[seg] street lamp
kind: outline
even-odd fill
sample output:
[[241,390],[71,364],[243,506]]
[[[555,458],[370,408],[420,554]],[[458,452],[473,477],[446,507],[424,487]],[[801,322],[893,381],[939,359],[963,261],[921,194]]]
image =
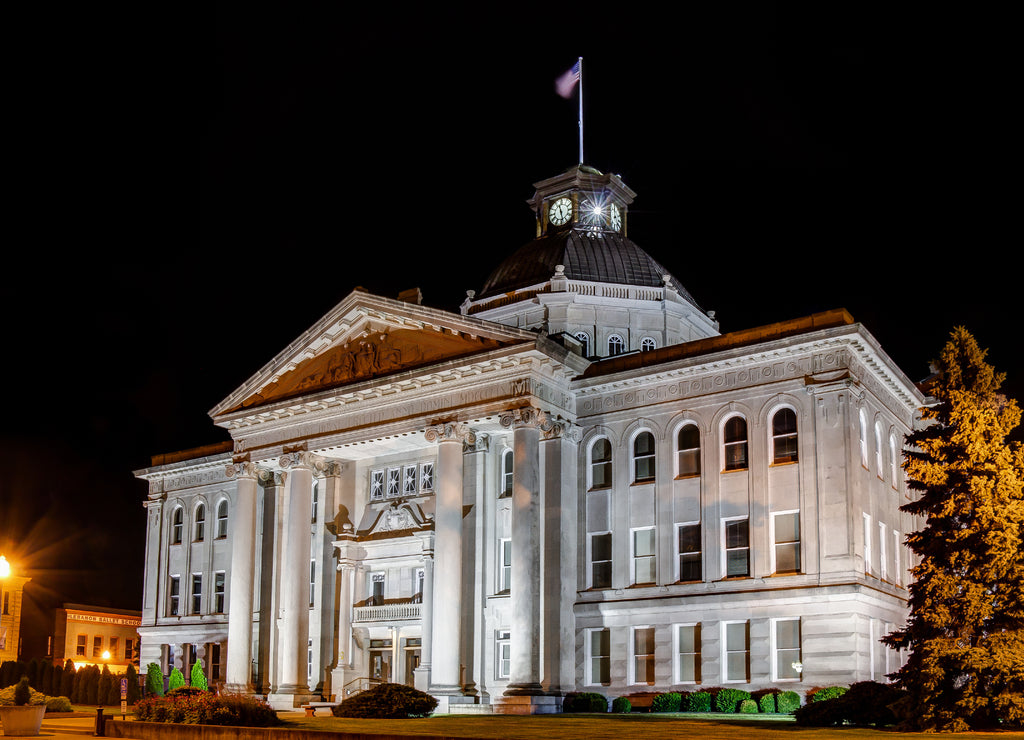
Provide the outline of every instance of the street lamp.
[[2,623],[3,617],[3,581],[10,575],[11,569],[9,563],[4,555],[0,555],[0,649],[6,649],[6,637],[4,632]]

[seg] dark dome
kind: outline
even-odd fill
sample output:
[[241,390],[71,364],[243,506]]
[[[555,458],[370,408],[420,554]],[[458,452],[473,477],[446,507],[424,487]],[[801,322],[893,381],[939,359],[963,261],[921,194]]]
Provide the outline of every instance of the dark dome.
[[[562,264],[567,279],[647,287],[664,287],[663,276],[669,272],[643,250],[628,239],[615,232],[603,232],[599,235],[575,228],[569,228],[546,234],[526,244],[503,261],[490,275],[477,299],[487,298],[548,281],[555,272],[555,266]],[[683,298],[697,306],[692,297],[675,277],[671,276],[671,283]]]

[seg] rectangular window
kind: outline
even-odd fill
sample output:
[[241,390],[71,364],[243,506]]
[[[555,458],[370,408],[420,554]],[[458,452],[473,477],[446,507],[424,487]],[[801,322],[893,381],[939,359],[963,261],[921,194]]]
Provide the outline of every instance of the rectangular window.
[[747,621],[741,622],[723,622],[724,636],[724,650],[725,682],[749,682],[749,626]]
[[309,607],[315,607],[316,565],[315,560],[311,559],[310,563],[309,578]]
[[124,657],[125,661],[130,662],[134,660],[134,641],[130,638],[126,638],[125,643],[125,655]]
[[700,647],[701,643],[700,624],[691,625],[676,625],[676,683],[701,683],[701,656]]
[[593,629],[588,631],[588,670],[587,683],[591,685],[605,684],[610,684],[610,629]]
[[318,505],[319,493],[318,482],[314,480],[312,488],[311,520],[311,524],[317,522],[318,516]]
[[169,614],[172,616],[178,616],[180,613],[180,577],[175,575],[170,577],[169,592]]
[[225,606],[225,572],[215,572],[214,595],[214,613],[223,614]]
[[794,680],[799,680],[801,676],[801,635],[799,619],[779,619],[774,621],[773,639],[774,645],[774,656],[773,665],[774,671],[773,680],[777,681]]
[[506,630],[496,632],[496,677],[500,679],[506,679],[510,677],[511,654],[510,632]]
[[902,586],[903,582],[901,568],[900,557],[901,537],[899,532],[895,530],[892,531],[893,536],[894,574],[893,576],[895,585]]
[[633,584],[653,584],[656,578],[655,532],[654,527],[633,530]]
[[84,657],[86,656],[87,642],[87,635],[77,635],[76,652],[76,656]]
[[403,468],[403,494],[408,496],[417,495],[417,465],[408,465]]
[[389,468],[387,471],[387,495],[389,498],[398,497],[400,494],[400,478],[401,468]]
[[800,549],[799,512],[784,512],[773,515],[775,573],[796,573],[800,571]]
[[221,648],[220,643],[211,643],[209,647],[209,656],[208,660],[210,668],[211,679],[214,681],[219,681],[221,677]]
[[654,655],[655,648],[654,643],[654,627],[636,627],[633,631],[633,665],[634,671],[633,682],[653,685],[655,681],[654,668],[655,664]]
[[590,541],[591,553],[591,588],[611,588],[612,574],[612,536],[610,532],[591,535]]
[[420,469],[420,490],[424,492],[429,492],[433,491],[434,464],[431,462],[421,464]]
[[506,592],[510,591],[512,543],[510,539],[500,539],[499,544],[500,567],[499,578],[499,592]]
[[93,658],[100,658],[102,654],[102,637],[98,636],[93,638]]
[[887,580],[888,575],[887,570],[887,550],[886,545],[887,539],[886,525],[882,522],[878,522],[879,534],[879,577],[883,580]]
[[682,582],[701,581],[703,577],[702,570],[701,526],[699,522],[678,525],[677,529],[679,569],[678,580]]
[[871,539],[872,535],[871,518],[869,514],[863,513],[863,550],[864,570],[865,574],[872,574],[871,561],[872,554],[871,549]]
[[374,573],[372,576],[372,582],[371,605],[383,605],[384,600],[385,573]]
[[375,470],[371,472],[371,479],[370,494],[371,500],[380,500],[384,498],[384,480],[385,470]]
[[747,518],[723,521],[723,535],[725,570],[725,577],[748,577],[750,572],[749,565],[749,526]]
[[109,638],[109,645],[110,659],[116,661],[118,660],[119,638],[113,636]]
[[198,614],[201,612],[202,592],[202,574],[193,573],[192,576],[192,593],[191,614]]

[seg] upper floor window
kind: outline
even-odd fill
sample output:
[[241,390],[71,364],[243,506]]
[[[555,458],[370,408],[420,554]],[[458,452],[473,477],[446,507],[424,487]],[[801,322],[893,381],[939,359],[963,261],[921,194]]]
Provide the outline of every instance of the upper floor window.
[[725,468],[726,471],[743,470],[748,467],[748,458],[747,425],[745,419],[741,416],[732,416],[725,423],[723,432]]
[[199,542],[203,541],[205,536],[205,505],[201,504],[195,509],[194,534],[194,541]]
[[612,483],[612,450],[610,442],[607,438],[598,438],[591,447],[591,489],[611,487]]
[[889,445],[891,476],[891,484],[894,489],[898,487],[899,457],[897,453],[897,445],[895,436],[890,436]]
[[224,572],[216,572],[214,575],[215,580],[213,597],[214,601],[213,608],[213,612],[217,614],[223,614],[225,609],[225,588],[226,584]]
[[749,577],[749,523],[747,518],[723,521],[724,536],[723,540],[725,555],[725,577]]
[[868,453],[867,430],[867,422],[865,412],[862,408],[859,412],[859,443],[861,458],[862,467],[868,467]]
[[799,512],[785,512],[773,514],[774,549],[775,573],[796,573],[800,571],[800,551]]
[[[424,494],[433,491],[434,470],[432,461],[427,463],[413,464],[370,470],[370,499],[376,501],[386,498],[394,498]],[[316,489],[314,489],[314,505],[316,505]]]
[[384,602],[385,588],[385,573],[373,573],[371,576],[371,593],[369,599],[370,605],[382,605]]
[[577,332],[573,336],[581,342],[581,352],[583,357],[590,357],[590,352],[589,348],[590,344],[589,335],[584,332]]
[[781,463],[796,462],[798,458],[798,449],[797,420],[796,413],[788,407],[782,407],[772,416],[773,463]]
[[217,523],[216,538],[224,538],[227,536],[228,524],[228,502],[226,499],[222,499],[219,503],[217,509]]
[[696,476],[700,474],[700,433],[698,428],[695,424],[687,423],[680,429],[677,437],[678,477]]
[[183,508],[179,506],[175,508],[172,514],[171,543],[174,544],[179,544],[182,542],[183,534]]
[[198,614],[201,612],[202,590],[202,574],[198,573],[194,573],[192,576],[192,597],[191,614]]
[[701,531],[700,522],[678,525],[678,535],[679,581],[702,581],[702,560]]
[[882,432],[880,424],[876,423],[874,427],[875,437],[875,451],[876,473],[879,478],[884,478],[884,460],[883,455]]
[[511,448],[503,451],[501,459],[501,476],[502,486],[500,496],[507,497],[512,495],[514,475],[514,452]]
[[656,565],[655,532],[654,527],[648,527],[633,530],[633,584],[653,584],[656,579]]
[[608,339],[608,356],[615,356],[623,353],[624,351],[625,345],[622,337],[616,334],[611,334]]
[[176,575],[172,575],[169,581],[169,599],[168,610],[170,616],[177,616],[180,612],[180,577]]
[[635,438],[633,444],[634,482],[648,482],[655,480],[655,443],[654,436],[649,432],[645,431],[638,434]]
[[311,516],[311,522],[313,523],[317,522],[318,517],[319,489],[318,481],[314,481],[312,489]]
[[641,340],[641,344],[640,348],[642,352],[651,351],[657,348],[656,342],[653,338],[649,337],[645,337]]
[[510,592],[512,563],[512,543],[511,539],[504,538],[499,540],[499,551],[500,565],[498,589],[499,592]]

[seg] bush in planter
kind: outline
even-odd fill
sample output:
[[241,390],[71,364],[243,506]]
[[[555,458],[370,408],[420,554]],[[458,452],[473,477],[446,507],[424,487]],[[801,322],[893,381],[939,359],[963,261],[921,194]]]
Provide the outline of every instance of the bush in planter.
[[675,692],[658,693],[652,700],[650,708],[650,712],[677,712],[681,711],[681,705],[682,697],[680,693]]
[[16,686],[14,694],[14,702],[15,706],[25,706],[29,705],[31,698],[31,694],[30,681],[27,675],[22,677]]
[[682,710],[690,712],[711,712],[712,698],[710,693],[706,691],[699,691],[690,693],[685,696],[685,703]]
[[800,697],[798,693],[792,690],[781,692],[776,698],[776,702],[777,712],[781,714],[790,714],[796,711],[800,706]]
[[739,704],[743,701],[751,698],[751,694],[745,690],[728,688],[722,688],[718,692],[715,698],[715,706],[718,712],[728,713],[732,713],[736,712]]
[[570,693],[565,696],[563,700],[562,709],[563,713],[608,713],[608,702],[604,695],[594,692],[581,692],[579,693]]
[[419,690],[401,684],[383,683],[353,696],[334,707],[332,711],[335,717],[390,719],[398,719],[429,716],[439,703],[435,698]]
[[632,705],[628,698],[622,696],[614,699],[612,703],[611,710],[614,713],[631,713],[632,709]]

